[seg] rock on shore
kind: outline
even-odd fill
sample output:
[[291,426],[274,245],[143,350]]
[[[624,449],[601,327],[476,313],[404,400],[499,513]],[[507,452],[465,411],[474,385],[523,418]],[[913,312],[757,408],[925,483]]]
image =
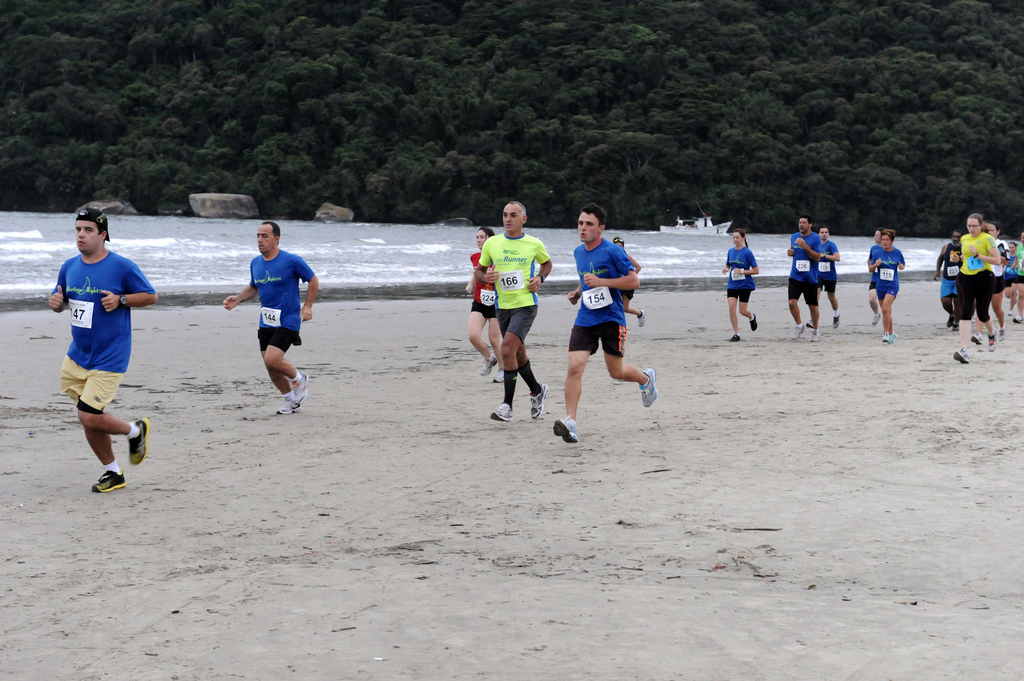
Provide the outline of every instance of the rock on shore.
[[317,210],[314,217],[314,221],[325,222],[352,222],[354,219],[354,213],[351,209],[324,202]]
[[199,217],[208,218],[226,218],[245,219],[258,217],[259,212],[254,198],[248,195],[213,193],[189,194],[189,203],[194,214]]
[[139,215],[138,211],[134,208],[130,202],[119,198],[113,198],[109,199],[99,200],[89,202],[79,207],[76,211],[76,213],[89,208],[95,208],[107,215],[128,215],[130,216]]

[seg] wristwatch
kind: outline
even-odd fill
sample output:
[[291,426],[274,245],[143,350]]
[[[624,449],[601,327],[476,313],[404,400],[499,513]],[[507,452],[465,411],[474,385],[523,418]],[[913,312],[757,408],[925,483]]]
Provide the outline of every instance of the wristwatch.
[[123,306],[127,307],[128,303],[127,296],[122,294],[119,299],[119,302],[121,306]]
[[542,283],[544,283],[546,279],[544,275],[539,275]]

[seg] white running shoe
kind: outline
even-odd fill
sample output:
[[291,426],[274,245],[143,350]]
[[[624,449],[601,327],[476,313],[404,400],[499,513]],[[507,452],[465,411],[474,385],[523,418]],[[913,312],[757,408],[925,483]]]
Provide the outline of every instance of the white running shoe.
[[297,412],[301,409],[301,403],[285,398],[284,403],[277,411],[277,414],[284,415],[291,414]]
[[887,331],[883,334],[882,341],[884,343],[889,343],[890,341],[890,335]]
[[840,316],[836,314],[833,318],[832,328],[834,329],[838,328],[840,321]]
[[971,338],[972,342],[979,345],[983,345],[983,336],[980,332],[976,332]]
[[988,352],[994,352],[999,342],[996,336],[992,335],[988,337]]
[[877,325],[881,319],[881,314],[879,313],[874,316],[872,322],[872,326],[877,326]]
[[967,350],[963,348],[961,350],[957,351],[953,354],[954,359],[964,364],[970,363],[970,361]]
[[299,380],[291,382],[292,391],[294,396],[292,402],[296,405],[301,405],[308,396],[308,375],[300,372],[299,375]]
[[658,398],[658,391],[656,387],[656,371],[652,368],[646,368],[643,373],[648,376],[648,382],[644,385],[640,387],[643,407],[651,407]]
[[553,430],[555,435],[560,436],[566,443],[578,443],[579,439],[577,431],[577,424],[571,417],[567,416],[562,420],[557,420],[554,424]]
[[812,331],[811,342],[819,342],[821,338],[820,331],[821,330],[815,329]]
[[498,421],[509,422],[512,418],[512,407],[506,403],[502,403],[496,411],[491,414],[491,418]]
[[530,394],[531,404],[531,418],[536,420],[542,416],[545,410],[544,401],[549,393],[549,388],[545,384],[541,384],[541,390],[537,395]]
[[638,326],[643,327],[646,322],[646,318],[645,311],[641,309],[638,316]]
[[998,331],[998,340],[1001,341],[1005,340],[1006,332],[1006,331],[1005,327],[1000,327]]
[[504,370],[499,369],[497,372],[495,377],[492,382],[495,383],[504,383]]
[[805,327],[802,323],[801,325],[797,325],[793,338],[793,340],[798,340],[802,335],[804,331]]
[[484,361],[484,364],[480,371],[480,376],[486,376],[490,374],[493,367],[497,365],[497,359],[495,355],[491,355],[488,359]]

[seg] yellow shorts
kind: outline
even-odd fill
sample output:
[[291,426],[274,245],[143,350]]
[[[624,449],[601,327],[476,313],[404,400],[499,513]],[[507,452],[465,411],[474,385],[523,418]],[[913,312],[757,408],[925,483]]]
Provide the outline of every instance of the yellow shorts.
[[77,404],[80,400],[85,404],[101,412],[107,407],[114,398],[124,374],[113,372],[94,370],[88,370],[80,366],[69,357],[65,356],[61,370],[60,383],[61,392],[65,392]]

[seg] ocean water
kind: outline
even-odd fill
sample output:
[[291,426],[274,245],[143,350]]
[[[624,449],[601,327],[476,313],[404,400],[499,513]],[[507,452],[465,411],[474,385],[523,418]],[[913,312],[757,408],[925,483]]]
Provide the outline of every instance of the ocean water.
[[[406,295],[459,289],[471,277],[470,255],[475,252],[475,227],[355,223],[341,225],[283,220],[281,248],[303,257],[318,275],[322,290],[357,290],[359,297],[394,297],[394,290]],[[195,295],[238,291],[249,281],[248,262],[257,255],[255,233],[259,220],[221,220],[181,217],[111,216],[109,248],[135,261],[161,294]],[[0,213],[0,305],[7,308],[17,301],[36,300],[52,291],[62,261],[76,255],[73,214]],[[605,238],[623,237],[629,253],[642,265],[641,280],[660,289],[724,287],[726,278],[720,273],[732,238],[721,236],[682,236],[652,232],[608,230]],[[789,275],[788,235],[750,234],[747,239],[761,269],[759,281],[779,283]],[[580,244],[575,229],[527,229],[544,242],[553,261],[552,280],[570,286],[576,279],[572,250]],[[866,260],[872,237],[832,235],[843,257],[837,267],[841,280],[866,280]],[[905,254],[908,272],[933,273],[935,260],[944,239],[897,239],[896,245]]]

